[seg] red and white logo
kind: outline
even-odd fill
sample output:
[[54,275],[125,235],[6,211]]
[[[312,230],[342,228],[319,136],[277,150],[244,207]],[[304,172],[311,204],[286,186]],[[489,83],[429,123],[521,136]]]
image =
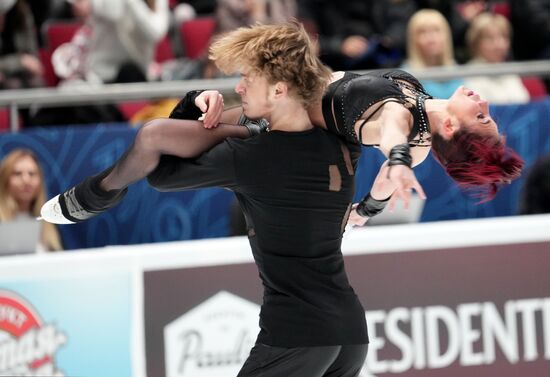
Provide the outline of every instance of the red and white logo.
[[46,376],[63,377],[64,375],[56,366],[54,357],[59,348],[68,341],[66,335],[52,324],[44,323],[30,303],[13,292],[0,290],[0,375],[35,376]]

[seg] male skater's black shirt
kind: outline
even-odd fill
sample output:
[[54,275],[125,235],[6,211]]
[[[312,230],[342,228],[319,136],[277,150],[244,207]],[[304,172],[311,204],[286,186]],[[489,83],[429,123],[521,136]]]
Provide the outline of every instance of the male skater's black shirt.
[[315,128],[304,132],[271,131],[246,140],[229,139],[195,159],[181,159],[164,155],[156,170],[148,177],[150,183],[161,192],[215,186],[228,188],[235,192],[246,218],[250,243],[264,288],[264,298],[260,315],[260,331],[258,342],[273,346],[288,347],[361,344],[368,342],[364,310],[349,283],[345,271],[341,248],[342,235],[353,195],[354,185],[354,171],[360,151],[357,146],[347,145],[339,138],[321,129]]

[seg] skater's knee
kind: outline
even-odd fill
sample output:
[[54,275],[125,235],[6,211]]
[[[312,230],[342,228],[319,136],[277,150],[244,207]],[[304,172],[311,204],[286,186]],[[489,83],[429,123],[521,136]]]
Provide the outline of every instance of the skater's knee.
[[160,150],[161,146],[160,133],[159,131],[162,126],[163,119],[154,119],[144,124],[138,131],[136,135],[134,143],[137,147],[141,149],[156,150]]

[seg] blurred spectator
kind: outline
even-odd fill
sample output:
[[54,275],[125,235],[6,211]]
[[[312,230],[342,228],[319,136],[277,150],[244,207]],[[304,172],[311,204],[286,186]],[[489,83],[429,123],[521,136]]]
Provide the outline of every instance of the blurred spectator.
[[[455,65],[454,53],[451,32],[449,24],[442,14],[438,11],[433,9],[423,9],[415,13],[411,18],[408,24],[407,33],[408,37],[407,50],[408,54],[404,69],[424,69],[424,68],[445,66],[450,67]],[[459,79],[454,79],[450,80],[420,80],[428,93],[437,98],[449,98],[459,86],[463,84],[463,80]]]
[[465,38],[466,32],[472,20],[478,15],[484,12],[490,12],[508,17],[510,10],[508,0],[416,0],[417,4],[420,9],[427,8],[438,10],[449,22],[453,37],[455,58],[460,63],[465,63],[468,59],[468,55]]
[[[82,1],[76,0],[77,1],[69,0],[55,0],[52,6],[50,20],[82,21],[86,18],[91,14],[91,0]],[[82,13],[84,10],[84,14]]]
[[468,59],[468,54],[465,41],[465,36],[471,22],[476,16],[490,10],[489,2],[484,0],[454,0],[450,2],[451,4],[450,13],[446,15],[447,20],[449,20],[452,32],[455,55],[460,63],[465,63]]
[[218,0],[215,14],[217,26],[217,33],[224,33],[243,26],[253,25],[257,22],[266,23],[278,23],[287,21],[297,16],[297,6],[295,0]]
[[0,89],[18,89],[44,86],[43,77],[44,69],[38,55],[38,43],[36,39],[34,20],[29,7],[25,0],[0,0],[0,30],[1,34],[0,47]]
[[71,13],[74,19],[83,23],[88,22],[92,14],[92,3],[88,0],[67,0],[64,2],[69,4],[71,9]]
[[42,28],[42,25],[52,17],[52,12],[56,2],[59,1],[64,1],[62,0],[27,0],[29,6],[34,20],[34,26],[35,38],[37,39],[38,45],[40,48],[44,46],[43,36],[41,32]]
[[[75,20],[79,20],[83,24],[74,35],[70,42],[61,44],[52,54],[52,65],[56,76],[60,78],[59,87],[74,87],[79,86],[84,91],[92,84],[101,85],[101,81],[96,74],[89,69],[89,62],[93,39],[92,3],[97,0],[66,0],[71,6],[71,11]],[[111,104],[96,104],[94,105],[87,105],[60,107],[33,107],[28,120],[26,120],[26,126],[73,125],[116,122],[124,122],[125,118],[117,107]]]
[[535,214],[550,213],[550,155],[540,157],[530,169],[527,174],[520,198],[519,209],[519,214]]
[[52,5],[50,12],[49,20],[74,20],[74,15],[71,8],[72,8],[71,4],[66,0],[55,0]]
[[[4,222],[16,220],[22,218],[29,218],[33,219],[40,215],[40,208],[45,203],[46,197],[44,178],[42,170],[36,157],[33,152],[25,149],[15,149],[5,156],[0,165],[0,222]],[[54,224],[43,222],[40,240],[40,243],[37,247],[38,251],[53,251],[62,250],[62,246],[60,236],[58,231]]]
[[152,65],[157,44],[166,34],[169,24],[169,15],[168,0],[89,0],[91,3],[92,13],[90,25],[92,32],[86,64],[89,71],[87,78],[94,77],[99,81],[106,83],[117,83],[147,81],[148,71]]
[[[146,81],[150,77],[158,77],[151,72],[158,67],[154,60],[157,42],[165,36],[168,28],[169,19],[168,0],[65,0],[70,3],[75,19],[81,19],[84,24],[76,33],[70,43],[61,44],[52,55],[52,62],[56,75],[62,79],[60,86],[79,86],[85,91],[88,85],[99,85],[105,83],[121,83]],[[65,125],[86,124],[108,122],[122,122],[126,120],[118,108],[112,104],[90,105],[35,109],[28,122],[28,126]]]
[[[211,39],[215,39],[217,36],[240,27],[252,25],[258,22],[266,24],[283,22],[291,20],[297,16],[297,5],[295,0],[218,0],[215,12],[215,17],[216,25],[215,34]],[[207,50],[201,59],[203,63],[202,72],[202,78],[214,78],[224,76],[207,57]]]
[[91,24],[92,8],[92,4],[90,0],[68,0],[65,2],[71,4],[71,11],[74,20],[82,23],[82,25],[74,35],[70,42],[62,44],[56,48],[52,54],[52,65],[56,76],[62,80],[61,85],[66,85],[76,81],[84,81],[93,82],[95,77],[87,67],[87,63],[93,31]]
[[[504,16],[490,13],[483,13],[474,18],[467,32],[466,37],[468,48],[472,58],[468,64],[493,63],[501,63],[507,61],[510,53],[511,33],[511,27],[510,23]],[[524,103],[529,102],[530,96],[519,75],[510,74],[498,76],[478,76],[465,79],[465,86],[475,91],[483,98],[495,104],[518,103]]]
[[509,0],[510,4],[510,15],[512,24],[514,31],[513,44],[514,58],[522,60],[545,59],[550,59],[550,0]]
[[313,25],[318,34],[320,53],[321,59],[335,70],[342,70],[365,69],[397,66],[401,63],[405,50],[405,32],[407,21],[417,8],[414,0],[395,0],[391,1],[381,0],[364,1],[360,0],[339,1],[321,0],[307,0],[299,2],[299,16],[305,23]]
[[181,24],[183,22],[196,18],[197,14],[196,10],[189,4],[185,2],[175,5],[171,8],[172,18],[171,23],[171,27]]
[[186,1],[177,0],[176,3],[179,4],[187,4],[191,6],[194,10],[196,14],[200,16],[213,15],[215,11],[217,3],[217,0],[184,0]]

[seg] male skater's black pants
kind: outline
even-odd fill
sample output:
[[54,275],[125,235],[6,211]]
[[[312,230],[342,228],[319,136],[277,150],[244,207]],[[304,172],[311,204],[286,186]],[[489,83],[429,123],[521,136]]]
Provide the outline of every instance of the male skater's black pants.
[[334,346],[287,348],[273,347],[257,343],[253,348],[237,377],[354,377],[358,376],[366,357],[368,344],[354,345]]

